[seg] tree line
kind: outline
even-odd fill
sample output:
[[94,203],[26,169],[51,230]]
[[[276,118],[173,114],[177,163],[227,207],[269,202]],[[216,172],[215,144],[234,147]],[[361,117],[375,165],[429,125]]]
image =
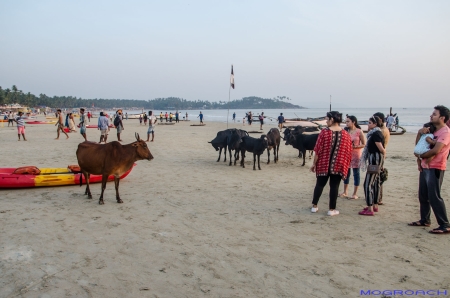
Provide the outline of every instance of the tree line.
[[273,109],[301,108],[303,107],[289,103],[290,98],[285,96],[278,96],[274,98],[263,98],[254,96],[246,97],[228,102],[226,101],[213,102],[202,100],[192,101],[177,97],[157,98],[150,100],[120,99],[88,99],[78,98],[74,96],[55,96],[51,97],[41,93],[37,96],[28,92],[26,93],[19,89],[14,84],[11,89],[8,88],[4,89],[0,86],[0,105],[4,105],[19,104],[23,106],[34,107],[67,108],[90,107],[109,109],[113,108],[134,109],[149,109],[166,110],[181,109],[185,110],[194,109],[238,109],[275,108]]

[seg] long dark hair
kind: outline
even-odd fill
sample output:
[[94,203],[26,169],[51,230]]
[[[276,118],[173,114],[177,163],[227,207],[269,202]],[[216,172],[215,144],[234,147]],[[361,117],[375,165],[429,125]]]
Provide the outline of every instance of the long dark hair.
[[[358,123],[358,121],[356,117],[352,115],[347,115],[347,118],[351,120],[354,124],[356,128],[361,129],[361,128]],[[346,130],[349,130],[349,128],[347,127],[343,128]]]
[[328,119],[333,119],[333,122],[340,124],[342,121],[342,113],[340,113],[337,111],[330,111],[332,112],[327,112],[326,117],[330,118]]
[[373,116],[369,118],[369,122],[370,120],[371,122],[376,124],[376,126],[381,128],[383,124],[383,122],[381,118],[377,116]]

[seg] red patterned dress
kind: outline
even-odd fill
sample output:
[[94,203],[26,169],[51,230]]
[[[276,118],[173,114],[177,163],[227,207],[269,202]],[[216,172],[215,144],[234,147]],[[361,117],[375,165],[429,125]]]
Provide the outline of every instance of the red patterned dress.
[[333,131],[328,128],[324,128],[320,133],[316,144],[314,150],[318,158],[316,165],[316,176],[339,175],[345,180],[350,165],[352,154],[352,142],[350,136],[347,131],[343,130],[339,131]]

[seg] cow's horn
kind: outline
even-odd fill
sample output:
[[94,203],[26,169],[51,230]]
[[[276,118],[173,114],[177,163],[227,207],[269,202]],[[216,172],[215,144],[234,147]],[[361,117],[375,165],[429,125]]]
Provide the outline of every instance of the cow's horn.
[[138,133],[136,133],[137,136],[136,137],[139,142],[140,138],[140,137]]

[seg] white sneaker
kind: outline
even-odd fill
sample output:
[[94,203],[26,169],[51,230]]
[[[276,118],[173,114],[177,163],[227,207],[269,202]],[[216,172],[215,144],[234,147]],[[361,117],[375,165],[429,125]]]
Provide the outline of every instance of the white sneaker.
[[332,210],[334,211],[329,210],[327,214],[327,215],[332,216],[340,214],[339,213],[339,211],[337,210]]
[[312,213],[314,213],[318,212],[318,207],[312,207],[311,210]]

